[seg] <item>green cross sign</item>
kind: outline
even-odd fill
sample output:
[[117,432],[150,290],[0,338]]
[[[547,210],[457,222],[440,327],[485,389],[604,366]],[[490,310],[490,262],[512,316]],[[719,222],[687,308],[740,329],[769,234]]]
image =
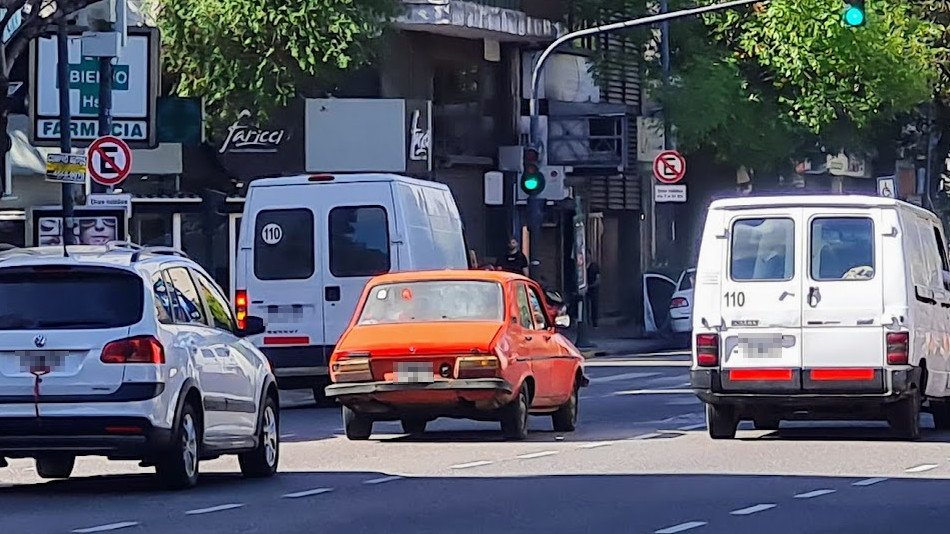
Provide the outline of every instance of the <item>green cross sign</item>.
[[[79,114],[86,115],[98,115],[99,75],[99,66],[98,59],[93,57],[82,57],[80,63],[69,63],[69,89],[78,89],[80,93],[80,99]],[[113,69],[113,80],[112,87],[113,91],[129,91],[129,65],[115,65]]]

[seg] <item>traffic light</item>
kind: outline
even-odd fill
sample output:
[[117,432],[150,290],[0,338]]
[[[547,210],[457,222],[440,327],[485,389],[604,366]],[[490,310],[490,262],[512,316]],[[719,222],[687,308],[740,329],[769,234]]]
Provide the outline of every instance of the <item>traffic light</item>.
[[540,168],[540,150],[534,147],[527,147],[524,149],[523,162],[523,171],[520,181],[520,186],[523,192],[530,196],[535,196],[541,193],[545,187],[545,179]]
[[846,25],[850,27],[856,27],[863,26],[866,21],[866,0],[845,0],[845,9],[843,13],[843,19]]

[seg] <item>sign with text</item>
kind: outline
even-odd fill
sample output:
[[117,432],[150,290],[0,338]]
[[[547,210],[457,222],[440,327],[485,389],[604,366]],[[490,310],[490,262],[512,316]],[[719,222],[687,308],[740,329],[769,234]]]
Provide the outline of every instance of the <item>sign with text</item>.
[[[129,35],[128,43],[114,63],[112,85],[112,132],[99,132],[98,122],[100,81],[99,77],[98,58],[82,56],[81,36],[75,35],[69,37],[69,79],[72,141],[78,146],[85,146],[100,136],[111,135],[123,139],[135,148],[154,148],[157,144],[155,122],[157,97],[159,85],[159,32],[154,29],[138,29]],[[31,142],[39,146],[57,146],[60,138],[58,81],[56,76],[57,64],[56,38],[38,38],[31,46],[31,84],[30,113],[32,121]]]
[[654,160],[653,167],[654,176],[660,182],[666,184],[674,184],[682,180],[686,172],[686,159],[679,152],[672,150],[667,150],[658,154]]
[[86,174],[87,160],[86,155],[64,154],[48,154],[46,166],[46,181],[69,184],[77,184],[84,185],[86,182],[87,172]]
[[248,179],[265,176],[301,174],[304,170],[304,105],[302,99],[289,102],[287,107],[273,111],[266,121],[250,110],[243,110],[236,115],[225,130],[215,133],[211,143],[218,161],[232,176],[242,179]]
[[87,196],[86,205],[92,208],[102,208],[121,209],[125,210],[131,216],[132,200],[132,194],[98,194],[94,193]]
[[687,185],[676,185],[656,184],[654,187],[654,200],[658,203],[683,203],[687,202]]

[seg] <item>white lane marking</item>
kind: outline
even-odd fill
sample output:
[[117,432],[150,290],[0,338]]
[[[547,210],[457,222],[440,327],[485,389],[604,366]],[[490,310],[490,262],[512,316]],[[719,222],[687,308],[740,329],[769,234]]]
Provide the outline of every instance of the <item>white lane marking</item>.
[[318,488],[314,489],[291,493],[283,495],[283,498],[289,498],[293,499],[305,497],[318,495],[328,493],[333,491],[332,488]]
[[771,509],[776,507],[776,504],[760,504],[749,507],[732,511],[730,514],[740,516],[749,515]]
[[578,447],[581,449],[592,449],[609,446],[614,444],[616,442],[608,441],[604,441],[600,442],[596,442],[585,444]]
[[836,490],[830,489],[821,489],[808,492],[797,494],[793,498],[800,499],[806,499],[813,498],[834,493],[836,492]]
[[649,395],[668,394],[673,395],[688,394],[692,394],[695,392],[691,389],[670,388],[672,389],[646,389],[622,391],[618,391],[613,393],[614,396],[629,395]]
[[296,434],[294,433],[286,433],[280,435],[280,439],[286,439],[291,438],[296,436]]
[[364,481],[363,483],[369,485],[375,485],[403,479],[405,477],[399,476],[388,476]]
[[918,473],[934,469],[939,466],[936,464],[924,464],[909,468],[904,471],[910,473]]
[[474,461],[474,462],[452,465],[454,466],[450,466],[450,469],[465,469],[489,465],[493,462],[487,461]]
[[139,525],[138,522],[127,521],[125,522],[120,522],[104,525],[93,527],[72,530],[72,533],[77,534],[90,534],[100,532],[104,532],[122,529]]
[[888,478],[869,478],[852,483],[852,486],[863,487],[870,486],[878,483],[883,482],[888,480]]
[[543,451],[541,452],[531,453],[517,456],[518,459],[534,459],[558,454],[558,451]]
[[187,515],[198,515],[223,511],[240,508],[244,506],[243,504],[235,503],[225,504],[212,507],[191,510],[184,513]]
[[677,533],[689,530],[707,525],[707,522],[691,521],[659,530],[655,531],[655,534],[677,534]]
[[655,377],[662,374],[658,372],[633,372],[629,373],[626,373],[604,377],[597,377],[591,378],[591,384],[599,384],[627,380]]
[[698,423],[696,424],[690,425],[678,428],[678,430],[684,431],[688,431],[701,429],[705,429],[707,425],[705,424],[707,423]]
[[642,435],[641,435],[630,438],[628,439],[633,440],[645,440],[654,438],[662,436],[662,434],[660,433],[650,433]]

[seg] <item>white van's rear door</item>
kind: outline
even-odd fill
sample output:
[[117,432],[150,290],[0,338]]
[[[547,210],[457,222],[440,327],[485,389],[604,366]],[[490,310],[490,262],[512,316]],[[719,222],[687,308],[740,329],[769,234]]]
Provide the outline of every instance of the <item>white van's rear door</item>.
[[[325,365],[322,347],[315,353],[295,349],[289,355],[287,347],[324,346],[322,289],[324,280],[319,265],[321,252],[318,241],[325,232],[325,217],[319,190],[324,189],[321,185],[307,186],[280,186],[255,188],[245,216],[249,219],[246,227],[253,233],[253,246],[251,254],[246,258],[247,288],[250,315],[260,316],[266,320],[267,334],[253,341],[265,350],[269,347],[279,349],[273,353],[268,353],[276,367],[305,368]],[[282,356],[275,358],[279,351]]]
[[[804,289],[803,310],[803,364],[806,374],[803,378],[807,390],[814,369],[845,369],[853,375],[850,381],[884,381],[875,375],[885,364],[885,344],[883,323],[883,253],[881,244],[883,233],[882,209],[836,209],[810,210],[806,220],[809,246],[807,278]],[[836,381],[833,373],[823,372],[818,375],[818,382]],[[843,373],[838,380],[847,378]]]
[[748,390],[763,389],[785,391],[800,390],[800,371],[802,364],[802,289],[805,276],[802,266],[805,262],[803,212],[802,208],[762,208],[729,212],[727,228],[723,229],[728,241],[723,259],[720,309],[723,321],[722,342],[722,382],[724,390]]
[[351,320],[364,287],[371,277],[398,269],[399,263],[397,248],[391,244],[399,233],[393,208],[394,204],[392,182],[363,182],[340,189],[339,194],[334,195],[332,205],[322,219],[320,260],[325,277],[322,288],[324,323],[324,336],[329,345],[335,345]]

